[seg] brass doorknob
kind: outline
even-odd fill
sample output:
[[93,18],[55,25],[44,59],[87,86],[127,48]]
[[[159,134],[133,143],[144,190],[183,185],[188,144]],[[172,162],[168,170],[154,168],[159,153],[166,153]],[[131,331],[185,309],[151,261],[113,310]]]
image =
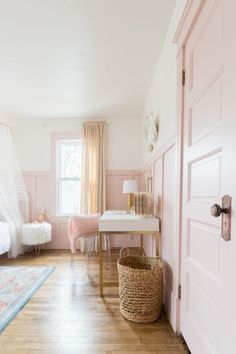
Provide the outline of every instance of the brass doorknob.
[[213,206],[212,204],[211,211],[211,215],[215,217],[219,217],[222,213],[228,214],[229,213],[229,209],[227,208],[221,208],[220,205],[216,204],[214,204]]

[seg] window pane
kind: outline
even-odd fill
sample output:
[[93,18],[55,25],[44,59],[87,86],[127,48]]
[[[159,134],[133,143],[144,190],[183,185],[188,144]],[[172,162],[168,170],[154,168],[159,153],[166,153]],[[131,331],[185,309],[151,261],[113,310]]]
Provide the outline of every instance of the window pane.
[[58,156],[57,160],[58,164],[57,172],[58,190],[58,207],[57,207],[59,214],[70,214],[79,213],[80,209],[80,199],[81,189],[80,185],[81,171],[82,143],[81,139],[62,139],[58,141],[58,148],[57,150]]
[[80,178],[81,172],[81,161],[82,145],[80,140],[76,140],[78,141],[61,141],[59,147],[59,160],[60,164],[59,169],[59,177],[75,177]]
[[80,207],[80,199],[81,185],[80,181],[69,180],[62,180],[58,183],[60,183],[59,198],[59,213],[62,214],[72,214],[79,213]]

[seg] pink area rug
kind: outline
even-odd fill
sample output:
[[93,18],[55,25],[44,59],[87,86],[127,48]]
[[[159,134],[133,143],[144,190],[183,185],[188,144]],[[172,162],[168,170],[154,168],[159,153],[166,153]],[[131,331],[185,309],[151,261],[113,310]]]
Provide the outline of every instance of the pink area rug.
[[52,272],[55,269],[52,267],[24,267],[0,266],[0,334],[3,330],[9,323],[17,314],[21,309],[30,299],[37,290],[39,288]]

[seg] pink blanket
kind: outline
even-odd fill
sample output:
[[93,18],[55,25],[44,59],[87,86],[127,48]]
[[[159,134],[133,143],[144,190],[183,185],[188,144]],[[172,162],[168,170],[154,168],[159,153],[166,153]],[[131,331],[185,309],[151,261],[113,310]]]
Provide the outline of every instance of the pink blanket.
[[100,214],[94,214],[90,215],[70,216],[68,227],[68,235],[70,242],[71,253],[76,253],[75,243],[77,238],[80,236],[88,236],[93,235],[98,233],[99,222]]

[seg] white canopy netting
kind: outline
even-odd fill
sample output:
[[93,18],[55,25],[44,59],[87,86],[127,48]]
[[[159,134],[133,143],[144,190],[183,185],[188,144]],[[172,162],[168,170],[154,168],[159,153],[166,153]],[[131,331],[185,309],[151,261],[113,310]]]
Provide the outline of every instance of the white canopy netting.
[[21,225],[24,221],[21,214],[20,205],[22,202],[28,205],[28,197],[24,181],[17,162],[12,133],[9,127],[1,123],[0,124],[0,221],[8,223],[10,227],[11,245],[10,249],[8,253],[9,257],[17,257],[18,255],[23,253],[23,247],[21,243]]

